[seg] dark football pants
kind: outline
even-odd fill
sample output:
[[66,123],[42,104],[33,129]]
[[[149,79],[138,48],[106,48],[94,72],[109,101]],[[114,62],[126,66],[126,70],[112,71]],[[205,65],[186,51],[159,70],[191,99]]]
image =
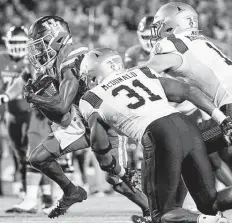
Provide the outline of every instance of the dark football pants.
[[155,152],[150,160],[155,164],[148,168],[147,175],[145,179],[146,183],[148,197],[151,210],[154,210],[151,217],[159,223],[162,215],[174,209],[176,205],[176,195],[182,173],[186,185],[198,208],[202,213],[209,214],[215,214],[213,207],[217,194],[214,184],[215,184],[214,178],[205,147],[204,142],[200,133],[196,126],[192,125],[184,115],[179,113],[177,113],[157,120],[148,126],[143,138],[143,144],[145,149],[151,140]]
[[14,147],[14,153],[18,166],[18,168],[20,175],[21,180],[22,178],[23,190],[26,191],[26,155],[28,146],[28,142],[27,133],[29,125],[31,114],[30,112],[26,112],[22,114],[17,116],[10,115],[8,122],[8,125],[9,135],[13,143]]

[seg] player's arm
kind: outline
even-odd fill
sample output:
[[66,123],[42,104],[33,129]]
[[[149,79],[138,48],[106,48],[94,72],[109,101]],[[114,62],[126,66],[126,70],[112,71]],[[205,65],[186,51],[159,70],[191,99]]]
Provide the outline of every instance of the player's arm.
[[170,70],[175,70],[179,68],[182,64],[182,58],[180,55],[173,53],[169,53],[165,54],[160,54],[152,55],[150,59],[146,64],[146,66],[152,69],[158,73],[164,72]]
[[184,101],[185,100],[187,100],[191,102],[199,108],[206,112],[207,113],[220,124],[227,118],[213,103],[207,95],[203,93],[200,89],[185,82],[179,81],[174,79],[166,78],[159,78],[161,85],[162,85],[168,100],[180,103]]
[[34,104],[35,106],[43,108],[47,110],[56,112],[57,113],[63,114],[67,113],[70,109],[72,103],[77,93],[78,89],[79,83],[74,73],[74,69],[69,69],[71,70],[67,70],[64,74],[64,77],[60,84],[59,89],[59,94],[55,96],[51,97],[45,97],[37,95],[33,93],[32,92],[28,98],[29,102]]
[[90,140],[92,149],[95,150],[106,149],[110,147],[111,145],[109,140],[108,137],[106,126],[103,121],[100,115],[96,112],[95,112],[89,117],[88,122],[88,123],[90,130]]

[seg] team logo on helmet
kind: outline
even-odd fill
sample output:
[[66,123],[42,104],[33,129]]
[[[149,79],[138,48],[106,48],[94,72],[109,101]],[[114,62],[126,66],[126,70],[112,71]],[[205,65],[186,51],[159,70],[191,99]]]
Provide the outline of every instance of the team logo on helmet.
[[163,48],[162,47],[160,43],[158,42],[155,46],[155,53],[158,54],[162,53]]

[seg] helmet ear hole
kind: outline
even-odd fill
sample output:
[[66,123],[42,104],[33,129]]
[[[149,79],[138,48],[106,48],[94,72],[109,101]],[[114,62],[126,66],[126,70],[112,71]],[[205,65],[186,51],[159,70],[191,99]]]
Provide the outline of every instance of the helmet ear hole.
[[165,31],[168,32],[172,32],[173,30],[173,28],[169,28]]

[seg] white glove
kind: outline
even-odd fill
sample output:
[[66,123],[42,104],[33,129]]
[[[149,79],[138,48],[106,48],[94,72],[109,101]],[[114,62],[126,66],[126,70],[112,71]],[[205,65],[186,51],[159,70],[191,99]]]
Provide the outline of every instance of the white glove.
[[0,105],[6,103],[10,100],[9,96],[6,94],[0,94]]

